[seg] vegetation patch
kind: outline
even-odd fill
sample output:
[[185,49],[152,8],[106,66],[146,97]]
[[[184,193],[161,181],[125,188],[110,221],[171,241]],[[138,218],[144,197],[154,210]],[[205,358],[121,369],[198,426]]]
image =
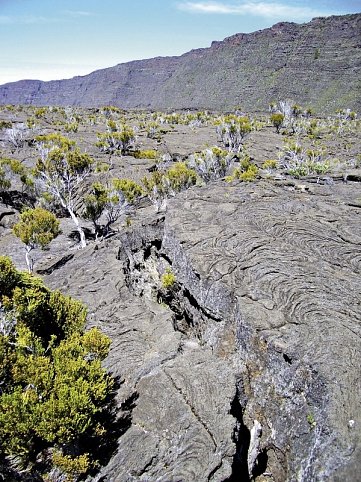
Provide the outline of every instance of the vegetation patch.
[[140,159],[157,159],[158,155],[158,152],[155,150],[137,150],[133,152],[132,153],[132,154],[135,158]]
[[9,258],[0,256],[0,372],[2,381],[0,399],[0,459],[6,473],[10,473],[10,458],[16,466],[36,476],[50,474],[56,466],[69,480],[75,480],[82,474],[86,474],[96,462],[95,456],[87,451],[89,440],[96,447],[102,444],[107,432],[106,414],[111,400],[113,381],[100,364],[108,353],[111,340],[96,328],[84,332],[86,309],[80,302],[46,288],[40,279],[16,270]]

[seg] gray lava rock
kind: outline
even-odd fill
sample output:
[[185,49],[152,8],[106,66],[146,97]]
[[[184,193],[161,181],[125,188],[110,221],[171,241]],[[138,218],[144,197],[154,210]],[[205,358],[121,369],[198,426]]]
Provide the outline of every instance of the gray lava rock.
[[[118,446],[93,480],[114,481],[202,482],[206,481],[267,480],[276,482],[357,480],[360,449],[360,326],[361,210],[351,202],[358,197],[360,183],[311,184],[305,180],[303,190],[291,189],[289,183],[262,181],[255,183],[226,183],[220,181],[204,187],[195,187],[170,200],[167,213],[155,216],[147,206],[131,227],[104,241],[92,242],[85,250],[74,250],[59,257],[60,244],[55,246],[41,266],[45,283],[84,301],[89,308],[88,325],[100,327],[113,341],[105,365],[120,382],[116,397],[118,416],[128,415],[129,425],[119,436]],[[164,288],[161,275],[169,270],[176,276],[174,286]],[[20,254],[20,246],[14,244],[12,251]]]

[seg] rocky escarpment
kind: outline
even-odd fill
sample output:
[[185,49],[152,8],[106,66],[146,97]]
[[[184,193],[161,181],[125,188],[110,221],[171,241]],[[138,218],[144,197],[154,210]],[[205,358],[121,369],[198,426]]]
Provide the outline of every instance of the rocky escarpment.
[[361,109],[360,91],[361,55],[360,42],[361,14],[348,15],[314,19],[307,24],[279,23],[270,28],[249,34],[237,34],[220,42],[214,42],[210,48],[194,50],[178,57],[157,58],[126,63],[94,72],[85,76],[47,82],[25,80],[0,86],[0,104],[65,105],[96,106],[111,104],[126,108],[169,109],[189,108],[227,110],[239,106],[249,111],[266,110],[270,101],[289,97],[303,105],[309,105],[325,112],[333,112],[338,108]]
[[[360,229],[359,182],[307,183],[301,186],[287,182],[271,183],[265,180],[254,184],[225,184],[219,181],[207,187],[193,188],[170,201],[167,213],[158,216],[145,207],[133,226],[104,242],[93,244],[58,263],[44,260],[41,269],[46,283],[84,300],[89,308],[89,325],[98,325],[113,339],[107,366],[120,379],[117,395],[119,417],[126,413],[130,423],[96,480],[127,481],[224,481],[249,480],[251,476],[260,481],[330,481],[357,480],[360,451],[360,323],[361,319],[360,290],[361,234]],[[161,276],[171,271],[177,279],[170,289],[163,288]]]

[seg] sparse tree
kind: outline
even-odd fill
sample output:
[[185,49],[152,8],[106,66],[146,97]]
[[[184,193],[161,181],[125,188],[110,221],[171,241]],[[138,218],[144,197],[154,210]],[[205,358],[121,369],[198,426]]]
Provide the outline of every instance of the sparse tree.
[[52,134],[45,136],[38,136],[37,141],[37,146],[41,156],[38,160],[34,170],[34,174],[40,185],[41,190],[49,194],[60,203],[63,208],[67,210],[73,221],[76,227],[80,237],[81,247],[86,247],[85,235],[75,211],[75,207],[78,191],[85,179],[89,176],[93,164],[93,160],[88,154],[80,152],[75,146],[74,142],[58,134]]
[[283,101],[279,101],[279,109],[280,111],[284,116],[287,121],[290,117],[291,118],[293,112],[291,100],[283,100]]
[[[112,225],[136,202],[143,192],[142,188],[135,182],[130,179],[121,179],[113,178],[109,188],[100,183],[94,183],[91,188],[90,193],[85,198],[85,208],[83,216],[93,222],[96,235],[102,232],[105,237],[108,234]],[[104,218],[104,225],[101,227],[98,221]]]
[[249,118],[244,116],[228,115],[223,118],[221,122],[217,127],[217,133],[221,141],[224,145],[231,152],[235,152],[239,153],[242,149],[244,141],[247,135],[251,132],[252,128]]
[[273,101],[269,104],[269,111],[271,114],[277,112],[277,103]]
[[127,153],[135,141],[135,130],[126,124],[121,124],[118,126],[115,121],[110,120],[107,124],[107,132],[97,134],[98,140],[96,146],[103,152],[109,154],[109,162],[111,162],[112,156],[116,153],[123,155]]
[[27,126],[23,123],[17,123],[10,128],[5,130],[5,138],[12,147],[12,150],[15,151],[23,147],[26,140],[26,135],[28,130]]
[[4,191],[10,188],[11,186],[11,181],[8,176],[6,170],[2,164],[0,162],[0,191]]
[[295,129],[297,118],[302,111],[302,108],[295,104],[294,104],[289,100],[279,101],[278,113],[281,113],[283,116],[283,126],[291,130],[294,135]]
[[302,114],[303,110],[301,106],[297,104],[294,104],[292,107],[292,115],[297,118]]
[[284,115],[280,112],[276,112],[271,114],[270,119],[273,125],[276,129],[276,132],[279,133],[281,127],[282,127],[284,120]]
[[83,212],[83,218],[90,220],[93,224],[94,230],[97,237],[101,230],[98,222],[102,215],[109,201],[109,192],[108,188],[101,183],[97,182],[92,184],[90,191],[84,198],[85,208]]
[[16,179],[20,180],[23,190],[29,189],[33,189],[33,182],[30,175],[30,171],[17,159],[12,159],[4,158],[0,160],[0,191],[10,189],[12,185],[12,181]]
[[163,171],[156,170],[152,172],[150,177],[144,177],[142,180],[142,184],[144,185],[145,191],[149,199],[156,208],[156,212],[165,211],[167,206],[167,199],[169,195],[170,183],[168,178]]
[[287,142],[284,147],[284,151],[280,153],[279,166],[287,171],[287,173],[296,177],[301,177],[315,174],[319,175],[324,174],[330,171],[331,167],[329,159],[325,158],[323,150],[306,149],[297,142]]
[[177,193],[190,187],[196,183],[197,178],[196,171],[183,162],[178,162],[166,170],[157,170],[152,172],[150,177],[146,177],[142,179],[146,194],[155,207],[157,212],[164,211],[166,210],[167,200],[170,196],[173,196]]
[[159,139],[161,138],[160,123],[156,121],[150,121],[147,125],[146,127],[147,137],[151,139]]
[[31,251],[37,248],[45,249],[50,242],[60,233],[59,222],[54,214],[42,208],[38,207],[38,208],[25,210],[20,216],[20,220],[13,228],[14,234],[25,244],[26,256],[26,261],[29,273],[33,273],[33,261],[30,255]]

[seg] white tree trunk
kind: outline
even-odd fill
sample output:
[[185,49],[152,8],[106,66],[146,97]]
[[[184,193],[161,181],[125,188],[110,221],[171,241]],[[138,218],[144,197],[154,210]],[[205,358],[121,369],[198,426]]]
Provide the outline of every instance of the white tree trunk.
[[86,241],[84,232],[82,228],[79,223],[79,221],[73,210],[71,208],[67,207],[69,213],[74,223],[75,224],[80,236],[80,240],[81,246],[82,248],[86,247]]
[[29,254],[32,248],[26,246],[26,261],[28,269],[28,273],[31,274],[33,271],[33,261]]

